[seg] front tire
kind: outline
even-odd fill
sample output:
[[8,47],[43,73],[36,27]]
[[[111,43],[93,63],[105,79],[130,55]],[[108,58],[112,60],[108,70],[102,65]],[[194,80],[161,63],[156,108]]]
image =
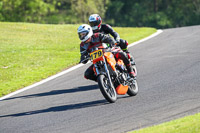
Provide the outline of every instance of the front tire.
[[98,84],[100,88],[100,90],[102,94],[108,102],[113,103],[117,100],[117,96],[114,86],[113,88],[113,84],[108,81],[110,80],[106,77],[104,76],[106,75],[99,75],[97,80],[98,82]]

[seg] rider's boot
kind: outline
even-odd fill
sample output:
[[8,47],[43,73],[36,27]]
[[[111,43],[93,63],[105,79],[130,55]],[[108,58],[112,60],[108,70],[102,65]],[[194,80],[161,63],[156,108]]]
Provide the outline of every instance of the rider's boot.
[[92,65],[85,71],[84,76],[86,79],[92,80],[96,82],[97,82],[97,77],[94,73],[93,69],[93,65]]
[[134,70],[133,72],[133,67],[132,69],[131,64],[128,64],[126,67],[129,74],[130,78],[135,79],[136,76]]
[[125,52],[127,56],[131,63],[131,65],[135,65],[135,61],[134,61],[133,57],[128,50],[128,45],[129,45],[127,41],[126,40],[121,42],[124,42],[122,43],[121,43],[121,47],[123,51],[124,52]]

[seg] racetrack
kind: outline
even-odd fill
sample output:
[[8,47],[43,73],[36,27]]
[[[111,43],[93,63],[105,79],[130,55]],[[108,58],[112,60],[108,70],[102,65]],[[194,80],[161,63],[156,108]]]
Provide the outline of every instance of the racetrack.
[[191,26],[193,27],[176,28],[163,30],[163,33],[149,40],[139,44],[133,47],[129,48],[133,54],[137,63],[139,92],[137,96],[133,97],[125,96],[119,96],[117,102],[113,104],[108,103],[101,94],[96,83],[83,79],[83,74],[85,70],[90,64],[88,64],[78,69],[38,86],[11,97],[0,102],[0,133],[77,133],[81,132],[102,133],[119,133],[137,129],[157,124],[174,119],[199,112],[200,112],[200,54],[200,26]]

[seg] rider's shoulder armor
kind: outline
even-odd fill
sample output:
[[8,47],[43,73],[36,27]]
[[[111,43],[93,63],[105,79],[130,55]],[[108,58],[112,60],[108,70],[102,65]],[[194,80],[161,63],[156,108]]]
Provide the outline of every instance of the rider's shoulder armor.
[[101,41],[100,37],[101,39],[101,33],[94,33],[92,36],[91,44],[92,42],[92,44],[96,43],[100,43]]
[[101,24],[101,28],[99,32],[103,34],[110,34],[110,29],[112,29],[112,27],[110,25],[106,24]]

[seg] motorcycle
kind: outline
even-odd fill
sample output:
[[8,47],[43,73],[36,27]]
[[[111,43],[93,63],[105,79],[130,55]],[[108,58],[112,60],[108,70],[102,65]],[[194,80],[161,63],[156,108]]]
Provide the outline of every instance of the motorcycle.
[[[107,45],[103,43],[101,46],[95,46],[88,49],[89,55],[87,59],[91,60],[92,61],[94,65],[93,69],[97,77],[97,81],[101,92],[102,94],[108,102],[113,103],[117,100],[117,94],[119,95],[123,95],[128,94],[129,96],[133,96],[137,95],[138,91],[138,86],[136,78],[130,78],[130,77],[122,60],[120,59],[116,60],[114,56],[111,51],[117,51],[122,50],[116,46],[109,50],[108,49]],[[136,67],[135,65],[132,65],[134,71],[137,72]]]

